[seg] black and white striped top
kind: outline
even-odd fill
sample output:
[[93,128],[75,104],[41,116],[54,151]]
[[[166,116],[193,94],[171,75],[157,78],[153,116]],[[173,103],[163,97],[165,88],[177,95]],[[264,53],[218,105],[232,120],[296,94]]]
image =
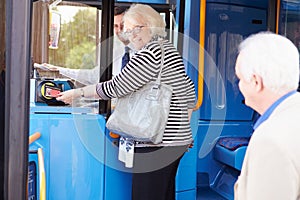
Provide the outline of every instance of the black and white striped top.
[[[186,73],[182,58],[173,45],[165,39],[162,43],[165,51],[164,61],[164,65],[162,69],[161,82],[172,86],[173,90],[168,120],[163,137],[162,145],[171,145],[188,144],[193,141],[191,131],[190,124],[188,118],[188,109],[195,107],[195,90],[194,85]],[[96,88],[97,92],[101,99],[107,100],[109,99],[127,95],[140,88],[147,83],[156,79],[160,69],[161,55],[161,48],[157,40],[149,43],[134,55],[123,70],[115,77],[109,81],[97,84]]]

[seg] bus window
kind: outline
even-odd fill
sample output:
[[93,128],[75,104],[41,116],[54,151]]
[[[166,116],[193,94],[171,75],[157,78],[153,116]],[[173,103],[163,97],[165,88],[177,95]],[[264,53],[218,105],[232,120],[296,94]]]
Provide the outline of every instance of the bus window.
[[282,2],[280,16],[279,26],[281,35],[284,35],[292,41],[300,51],[300,1],[289,1],[285,0],[283,1]]
[[[280,19],[279,23],[280,33],[278,34],[284,35],[292,41],[298,49],[299,53],[300,51],[300,1],[291,1],[283,0],[282,2],[280,15]],[[298,91],[300,92],[300,83],[299,81]]]
[[96,8],[84,6],[78,6],[60,5],[56,7],[57,11],[61,14],[61,28],[59,40],[59,45],[57,49],[49,49],[49,62],[54,65],[66,67],[74,69],[90,69],[94,68],[97,64],[97,48],[99,41],[99,19],[98,19],[100,11]]
[[[33,10],[33,30],[39,30],[41,32],[33,31],[32,38],[32,51],[33,62],[41,64],[51,69],[51,73],[43,73],[47,76],[62,77],[67,77],[75,80],[80,84],[85,85],[95,83],[99,81],[99,72],[96,68],[99,64],[99,47],[100,35],[101,11],[95,7],[91,7],[83,4],[68,2],[62,2],[55,6],[41,1],[39,1],[34,3]],[[88,70],[95,70],[95,73],[86,73]],[[56,71],[58,73],[52,73]]]

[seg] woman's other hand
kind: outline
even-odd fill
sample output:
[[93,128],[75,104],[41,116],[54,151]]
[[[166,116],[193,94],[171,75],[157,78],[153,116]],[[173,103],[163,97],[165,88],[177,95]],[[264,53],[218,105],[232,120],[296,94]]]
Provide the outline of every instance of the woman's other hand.
[[41,64],[35,63],[34,64],[34,68],[46,71],[59,71],[61,67],[56,66],[46,63]]
[[61,67],[60,67],[46,63],[41,64],[46,67],[51,71],[59,71]]

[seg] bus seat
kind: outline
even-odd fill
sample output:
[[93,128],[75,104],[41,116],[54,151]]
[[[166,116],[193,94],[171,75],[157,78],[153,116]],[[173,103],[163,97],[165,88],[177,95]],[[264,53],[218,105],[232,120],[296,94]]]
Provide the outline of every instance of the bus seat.
[[214,158],[219,161],[234,168],[238,170],[241,170],[242,164],[250,138],[248,137],[225,137],[219,139],[214,149]]

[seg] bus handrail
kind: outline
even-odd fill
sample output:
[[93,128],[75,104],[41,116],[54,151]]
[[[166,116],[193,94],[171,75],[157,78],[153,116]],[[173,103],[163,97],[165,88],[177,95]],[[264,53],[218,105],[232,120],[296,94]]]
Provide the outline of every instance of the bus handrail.
[[29,145],[41,137],[41,133],[39,132],[35,132],[35,133],[29,136]]
[[206,0],[201,0],[200,7],[200,27],[199,34],[200,32],[199,43],[199,52],[198,75],[198,99],[195,107],[194,110],[198,110],[202,104],[203,100],[203,95],[204,77],[204,58],[205,50],[204,52],[205,38],[205,30],[206,12]]

